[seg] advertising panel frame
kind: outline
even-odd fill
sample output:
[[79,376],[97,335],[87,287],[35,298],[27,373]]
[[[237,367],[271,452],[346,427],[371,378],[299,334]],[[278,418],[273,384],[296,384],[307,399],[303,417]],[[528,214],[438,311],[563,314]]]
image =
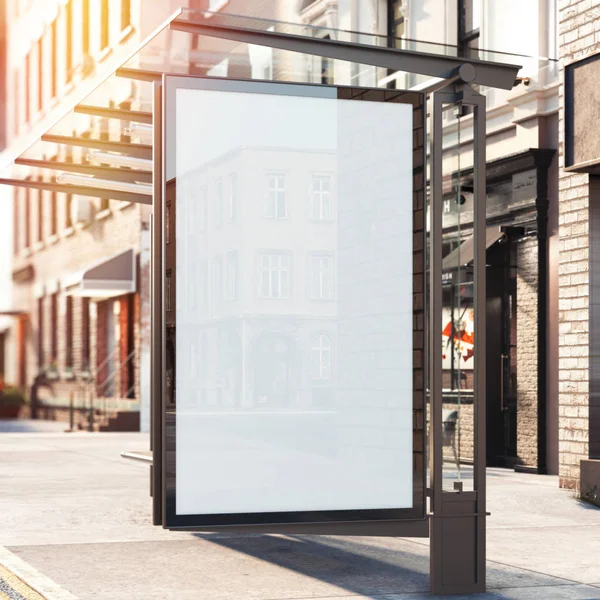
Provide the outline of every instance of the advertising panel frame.
[[[425,404],[425,247],[425,133],[425,95],[419,92],[342,86],[333,86],[298,83],[165,75],[162,82],[162,95],[155,97],[155,115],[159,104],[162,119],[161,151],[155,154],[155,162],[161,163],[161,199],[155,198],[155,208],[162,214],[155,221],[164,233],[167,196],[166,158],[174,152],[175,113],[174,98],[176,89],[242,90],[253,93],[281,94],[294,96],[331,97],[340,100],[354,100],[392,102],[413,105],[413,406],[413,507],[405,509],[389,509],[193,515],[177,515],[175,507],[176,468],[174,463],[176,443],[175,434],[175,411],[166,402],[166,376],[161,381],[161,479],[162,524],[164,528],[203,531],[212,531],[223,528],[252,532],[378,535],[427,537],[429,530],[426,515]],[[159,359],[155,357],[154,362],[165,373],[166,333],[165,305],[159,304],[165,293],[165,237],[154,232],[154,243],[160,245],[161,285],[154,285],[155,314],[161,312]],[[173,195],[174,183],[170,182],[169,193]],[[157,491],[157,481],[152,488]]]

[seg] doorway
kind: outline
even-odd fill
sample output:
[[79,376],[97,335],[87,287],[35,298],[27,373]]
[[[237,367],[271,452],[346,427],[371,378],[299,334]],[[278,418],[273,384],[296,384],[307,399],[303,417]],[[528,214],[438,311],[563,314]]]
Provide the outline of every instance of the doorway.
[[486,271],[487,295],[486,318],[487,337],[486,344],[486,401],[487,465],[492,466],[513,468],[517,461],[517,410],[516,311],[517,307],[516,284],[516,249],[514,237],[509,232],[507,236],[487,249]]

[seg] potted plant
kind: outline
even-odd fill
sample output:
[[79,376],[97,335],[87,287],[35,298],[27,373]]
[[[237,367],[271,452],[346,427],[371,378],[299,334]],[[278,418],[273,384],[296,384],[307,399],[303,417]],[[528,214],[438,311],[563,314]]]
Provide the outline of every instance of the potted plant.
[[22,407],[26,404],[26,400],[22,391],[15,387],[5,387],[0,393],[0,418],[5,419],[10,419],[18,417]]

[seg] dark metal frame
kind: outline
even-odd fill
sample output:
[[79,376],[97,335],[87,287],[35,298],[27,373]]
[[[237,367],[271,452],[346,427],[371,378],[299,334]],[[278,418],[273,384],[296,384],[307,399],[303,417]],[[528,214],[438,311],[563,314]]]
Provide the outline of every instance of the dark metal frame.
[[[414,370],[413,414],[413,508],[327,511],[307,511],[205,515],[177,515],[175,507],[175,492],[176,480],[175,461],[168,459],[168,453],[175,453],[176,439],[173,433],[175,414],[167,414],[165,381],[161,381],[162,415],[161,421],[162,467],[162,523],[165,528],[208,531],[225,527],[238,530],[268,532],[325,533],[349,535],[428,536],[428,522],[425,516],[425,479],[426,473],[424,423],[424,360]],[[414,293],[415,329],[413,333],[414,352],[423,354],[424,338],[424,278],[425,214],[424,210],[425,120],[425,95],[419,92],[281,82],[208,78],[193,76],[165,76],[163,81],[162,112],[163,150],[162,193],[162,216],[165,212],[167,175],[164,149],[169,148],[169,156],[174,157],[175,90],[182,88],[320,97],[344,100],[396,102],[413,105],[413,161],[414,179],[413,183],[414,251]],[[155,356],[153,365],[165,365],[166,342],[164,312],[161,312],[162,339],[158,350],[160,358]],[[164,297],[165,250],[164,241],[160,239],[162,272],[162,297]],[[155,211],[154,241],[159,243],[157,228],[165,219]],[[155,297],[159,288],[156,281],[154,285]]]
[[[486,312],[486,153],[485,97],[466,85],[452,85],[433,94],[432,168],[431,175],[432,192],[430,210],[431,227],[430,244],[430,289],[431,303],[429,317],[429,376],[431,423],[430,439],[431,495],[431,545],[430,564],[432,593],[444,594],[485,592],[486,442],[485,324]],[[442,338],[442,219],[443,204],[442,137],[442,117],[443,105],[462,104],[474,108],[474,285],[476,350],[474,360],[474,490],[447,492],[443,490],[442,417],[442,348],[439,342]]]

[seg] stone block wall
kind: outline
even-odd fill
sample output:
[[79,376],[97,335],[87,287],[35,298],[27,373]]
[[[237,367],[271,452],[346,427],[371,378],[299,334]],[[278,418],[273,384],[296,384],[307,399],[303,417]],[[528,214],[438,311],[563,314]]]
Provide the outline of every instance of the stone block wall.
[[[589,453],[589,360],[590,356],[589,339],[589,178],[587,174],[564,172],[564,87],[562,83],[559,94],[559,267],[559,475],[561,486],[576,489],[579,484],[580,461],[587,458]],[[559,52],[561,60],[561,81],[563,81],[564,65],[600,51],[600,3],[596,0],[559,0]]]
[[516,354],[517,370],[517,455],[520,465],[535,466],[538,462],[538,314],[538,238],[526,238],[517,244],[517,349]]

